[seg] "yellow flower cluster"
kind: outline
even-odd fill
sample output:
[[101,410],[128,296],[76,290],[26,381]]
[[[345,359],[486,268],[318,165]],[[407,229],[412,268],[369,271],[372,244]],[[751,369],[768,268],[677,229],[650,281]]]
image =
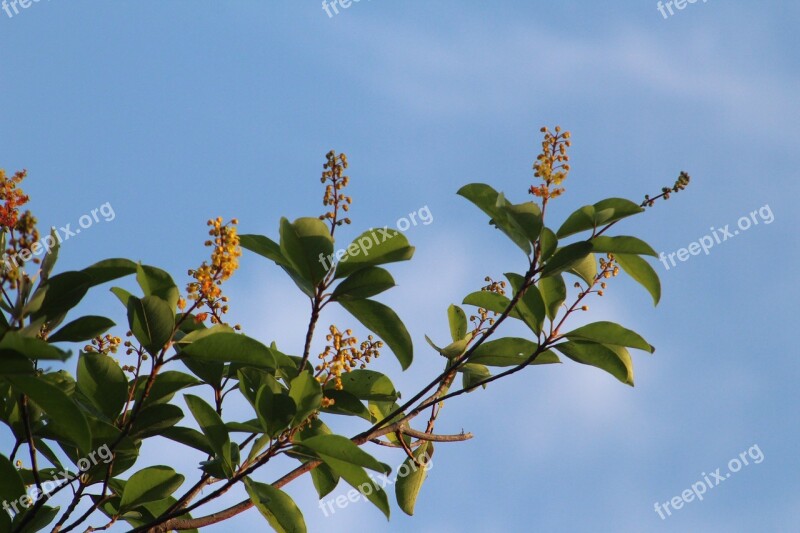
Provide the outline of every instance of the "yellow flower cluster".
[[[4,170],[0,168],[0,232],[8,232],[7,243],[7,248],[1,252],[9,259],[2,265],[2,283],[8,282],[11,289],[17,288],[20,278],[26,275],[22,266],[25,261],[17,258],[23,254],[31,257],[33,244],[38,243],[40,235],[36,226],[37,220],[30,211],[20,212],[20,208],[28,202],[29,198],[18,186],[27,176],[26,171],[19,171],[9,178]],[[31,261],[37,265],[41,262],[39,258],[32,256]],[[8,268],[12,264],[17,266]]]
[[350,177],[343,175],[344,170],[348,168],[347,156],[343,153],[337,155],[335,151],[332,150],[326,154],[326,162],[323,166],[323,171],[320,179],[321,183],[330,182],[326,187],[323,199],[323,206],[332,206],[332,210],[319,217],[322,220],[328,219],[331,223],[332,228],[351,223],[350,218],[339,219],[339,208],[348,213],[352,201],[352,197],[342,194],[342,189],[348,185]]
[[542,143],[542,150],[533,166],[534,176],[543,179],[544,185],[530,187],[529,192],[537,197],[541,197],[543,201],[560,196],[565,190],[558,187],[551,189],[550,185],[560,185],[567,176],[570,169],[569,160],[566,149],[571,146],[570,131],[562,132],[560,126],[555,126],[555,135],[544,126],[540,131],[545,134]]
[[348,372],[358,367],[365,368],[372,358],[379,358],[379,349],[383,347],[383,342],[375,339],[370,335],[365,342],[359,343],[357,338],[353,337],[352,330],[348,329],[342,332],[332,324],[329,329],[330,333],[326,336],[326,340],[330,343],[319,357],[322,361],[316,368],[316,379],[324,386],[333,379],[336,390],[341,390],[343,386],[341,378],[342,373]]
[[[197,307],[208,306],[213,316],[212,322],[219,321],[215,311],[221,311],[222,315],[228,311],[227,302],[229,298],[222,296],[221,284],[230,277],[238,267],[238,259],[241,255],[240,240],[235,225],[239,223],[236,218],[223,225],[222,217],[207,221],[210,227],[209,234],[214,239],[206,241],[205,245],[213,248],[210,265],[205,261],[197,270],[189,270],[188,274],[195,279],[187,285],[188,298],[198,302]],[[182,298],[177,302],[180,309],[185,308],[186,302]]]
[[[489,311],[484,308],[478,308],[478,316],[470,316],[470,321],[477,322],[474,332],[475,335],[482,328],[483,324],[488,322],[490,326],[494,324],[494,319],[489,317]],[[483,280],[489,284],[481,288],[481,290],[498,294],[505,295],[506,281],[495,281],[490,277],[488,276]],[[493,316],[497,316],[498,312],[493,312]]]
[[94,353],[113,354],[117,353],[119,346],[122,342],[121,338],[107,334],[103,336],[99,336],[92,339],[91,344],[85,346],[83,351],[89,353]]

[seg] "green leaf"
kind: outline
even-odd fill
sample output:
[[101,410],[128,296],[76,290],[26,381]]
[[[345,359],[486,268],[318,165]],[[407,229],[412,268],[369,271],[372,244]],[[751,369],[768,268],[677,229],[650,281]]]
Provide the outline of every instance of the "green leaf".
[[629,353],[624,347],[616,346],[608,346],[592,342],[576,341],[570,341],[553,346],[559,351],[576,362],[596,367],[606,371],[623,383],[633,386],[634,382],[632,361]]
[[455,305],[450,305],[448,309],[448,320],[450,328],[451,337],[454,342],[464,339],[467,334],[467,320],[465,312],[459,307]]
[[584,259],[577,263],[571,268],[566,271],[577,276],[587,283],[587,285],[592,285],[595,277],[598,273],[598,269],[596,256],[592,253],[591,253],[584,258]]
[[[293,398],[282,393],[274,393],[269,386],[265,384],[260,387],[256,397],[255,408],[260,422],[263,427],[266,434],[273,438],[289,427],[295,417],[297,410],[297,405]],[[300,375],[308,375],[305,372]]]
[[528,202],[520,204],[514,204],[506,203],[505,209],[513,220],[514,220],[526,236],[531,244],[534,244],[538,239],[541,233],[543,227],[543,223],[541,210],[537,204],[533,202]]
[[483,308],[495,312],[499,314],[503,313],[510,303],[510,299],[501,294],[488,291],[476,291],[466,296],[462,303],[465,305],[471,305]]
[[179,291],[172,278],[167,272],[157,268],[145,265],[137,265],[137,281],[146,296],[156,296],[167,302],[174,315],[176,309],[179,296]]
[[142,470],[132,475],[127,481],[120,502],[120,513],[124,513],[146,503],[155,502],[162,500],[170,496],[181,487],[185,478],[167,466],[153,466]]
[[[16,500],[20,497],[26,494],[24,483],[17,469],[11,461],[5,456],[0,453],[0,502],[12,502]],[[1,514],[7,514],[4,509]]]
[[291,223],[285,218],[281,218],[280,233],[280,250],[282,254],[302,277],[314,286],[322,281],[328,270],[321,259],[331,255],[333,251],[333,242],[329,229],[325,223],[317,218],[307,217],[298,219]]
[[[508,337],[482,343],[474,350],[468,360],[469,362],[489,366],[504,367],[517,366],[525,362],[538,348],[537,344],[525,339],[512,337]],[[547,350],[538,355],[531,364],[551,364],[561,362],[554,352]]]
[[158,435],[160,435],[162,431],[175,425],[184,418],[184,414],[180,407],[176,405],[166,404],[147,405],[140,411],[133,424],[130,431],[131,438],[143,439]]
[[[308,449],[318,457],[337,475],[345,479],[347,483],[361,492],[364,496],[381,510],[388,519],[390,515],[390,509],[387,496],[381,487],[366,474],[364,467],[387,474],[390,472],[390,468],[378,462],[348,439],[338,435],[320,435],[303,440],[299,446]],[[367,484],[371,487],[369,494],[365,493]]]
[[[416,449],[413,454],[415,461],[408,457],[398,469],[398,478],[395,487],[396,496],[399,507],[409,516],[413,516],[416,501],[427,474],[434,451],[433,442],[425,442]],[[401,476],[404,469],[407,475]]]
[[558,244],[558,240],[554,232],[548,228],[544,227],[541,233],[540,240],[540,263],[548,260],[556,250]]
[[202,452],[208,455],[215,455],[213,451],[204,435],[198,431],[191,428],[172,426],[161,431],[159,436],[169,439]]
[[204,336],[181,348],[181,354],[203,361],[216,362],[233,362],[256,367],[276,368],[276,362],[274,354],[269,348],[258,341],[242,334],[222,331]]
[[49,235],[52,239],[54,243],[47,252],[42,262],[41,271],[41,280],[46,281],[49,277],[57,261],[60,248],[60,244],[58,241],[58,233],[55,227],[52,227]]
[[542,278],[550,277],[572,268],[579,264],[592,252],[593,246],[591,242],[584,241],[580,241],[568,245],[557,250],[549,260],[545,264],[542,270]]
[[72,399],[60,389],[39,377],[16,375],[14,376],[6,376],[6,380],[10,382],[17,391],[26,395],[46,413],[50,420],[49,424],[60,433],[66,436],[82,453],[87,454],[91,451],[92,439],[90,427],[85,416]]
[[590,341],[607,345],[615,345],[628,347],[642,350],[653,353],[654,347],[638,334],[616,323],[605,321],[601,321],[585,325],[567,333],[563,336],[571,340]]
[[[531,243],[527,235],[534,233],[535,228],[531,228],[527,231],[521,227],[517,221],[507,209],[504,197],[489,185],[478,183],[473,183],[463,187],[456,193],[470,201],[491,217],[490,223],[494,225],[510,238],[528,256],[531,252]],[[519,213],[520,218],[525,216]]]
[[[538,289],[535,285],[531,285],[526,289],[525,293],[519,300],[515,307],[516,315],[527,324],[530,329],[538,335],[541,332],[546,314],[544,301]],[[515,295],[520,290],[524,283],[524,277],[515,273],[506,273],[505,275],[509,282]]]
[[30,360],[51,360],[64,361],[68,359],[71,354],[57,348],[38,338],[23,336],[20,332],[11,330],[7,332],[0,341],[0,359],[17,356],[22,356]]
[[[187,374],[177,371],[165,371],[158,374],[155,379],[146,400],[146,405],[154,405],[168,402],[173,398],[174,394],[184,389],[202,384],[202,382]],[[140,401],[148,380],[139,379],[137,383],[136,401]]]
[[32,321],[40,317],[45,317],[49,320],[67,312],[78,304],[85,295],[90,287],[91,277],[83,272],[71,271],[59,274],[48,279],[37,291],[44,291],[44,296],[40,301],[35,295],[31,297],[31,301],[41,302],[32,308],[28,308]]
[[540,293],[545,305],[547,316],[552,321],[557,314],[567,295],[566,286],[562,276],[558,275],[540,279],[538,284]]
[[613,237],[601,236],[593,238],[591,243],[595,252],[619,254],[628,254],[647,255],[657,257],[658,255],[647,243],[635,237],[627,236],[619,236]]
[[392,351],[404,370],[409,367],[413,359],[413,347],[411,338],[403,323],[393,310],[383,304],[370,300],[349,301],[339,302],[345,309],[367,328],[381,338]]
[[343,390],[351,394],[360,400],[379,401],[395,401],[399,396],[391,380],[385,375],[376,371],[365,369],[356,369],[349,372],[343,373],[341,377]]
[[128,319],[131,330],[136,338],[149,353],[155,357],[172,337],[175,325],[175,316],[173,310],[167,302],[156,296],[146,296],[142,298],[132,298],[128,300]]
[[628,200],[620,198],[608,198],[597,203],[592,206],[583,206],[571,214],[557,232],[559,239],[587,230],[592,230],[598,227],[644,211],[640,206]]
[[414,254],[415,248],[410,245],[406,237],[399,231],[385,227],[366,231],[352,241],[343,254],[337,253],[338,262],[335,277],[340,278],[348,277],[354,272],[368,266],[373,266],[395,262],[410,260]]
[[308,448],[322,458],[333,458],[337,460],[369,469],[381,473],[388,474],[391,472],[391,468],[384,464],[379,462],[373,457],[360,448],[349,439],[340,435],[327,434],[329,435],[320,435],[302,440],[302,446]]
[[264,235],[240,235],[240,243],[241,247],[251,251],[271,260],[285,271],[302,291],[310,297],[314,297],[314,288],[309,281],[305,280],[288,259],[281,252],[280,245],[265,236]]
[[99,316],[84,316],[69,323],[48,337],[48,341],[52,343],[61,342],[82,342],[90,340],[105,333],[107,330],[116,325],[113,321],[105,317]]
[[353,395],[345,391],[327,387],[324,391],[324,397],[334,401],[334,403],[323,409],[324,412],[334,414],[360,417],[371,423],[373,418],[366,406],[357,398]]
[[230,437],[227,429],[221,418],[213,408],[202,399],[196,396],[187,394],[183,396],[195,419],[199,425],[201,430],[208,440],[217,457],[221,459],[222,463],[222,467],[226,476],[230,478],[233,474],[233,470]]
[[636,281],[642,285],[649,292],[653,299],[654,305],[659,303],[661,295],[661,285],[658,275],[649,263],[639,256],[630,254],[616,254],[615,258],[620,267]]
[[318,493],[320,499],[321,499],[334,490],[340,481],[340,476],[334,472],[329,466],[323,463],[318,466],[311,471],[311,475],[314,486]]
[[[472,392],[478,385],[482,381],[493,376],[486,366],[473,363],[466,363],[460,370],[462,373],[462,382],[463,388],[469,392]],[[482,384],[484,390],[486,387],[486,383]]]
[[454,342],[441,349],[440,354],[449,359],[454,359],[459,357],[465,353],[469,342],[469,338],[465,338]]
[[131,260],[120,258],[107,259],[94,264],[81,271],[89,276],[89,282],[90,286],[95,286],[136,273],[137,269],[137,264]]
[[298,424],[305,420],[308,416],[319,409],[321,404],[322,394],[320,383],[312,376],[310,372],[301,372],[297,377],[290,381],[289,396],[293,401],[296,406],[296,412],[293,420],[293,424]]
[[77,374],[77,388],[86,399],[113,423],[124,407],[128,397],[128,387],[127,380],[120,366],[108,355],[96,353],[81,353],[78,363]]
[[395,286],[395,281],[389,272],[379,267],[366,267],[355,272],[338,284],[331,296],[331,300],[335,301],[352,300],[361,300],[381,293]]
[[582,206],[573,212],[565,221],[561,226],[556,233],[557,237],[560,239],[579,232],[595,228],[595,210],[594,206]]
[[257,483],[246,477],[245,486],[251,500],[275,531],[279,533],[305,533],[307,529],[302,513],[290,496],[284,492],[268,484]]

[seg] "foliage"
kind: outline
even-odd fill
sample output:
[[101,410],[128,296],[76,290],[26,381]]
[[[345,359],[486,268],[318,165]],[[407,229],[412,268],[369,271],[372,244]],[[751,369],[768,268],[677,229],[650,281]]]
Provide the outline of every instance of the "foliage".
[[[415,467],[431,459],[434,444],[467,440],[471,435],[436,435],[434,428],[444,402],[534,365],[560,363],[560,356],[604,370],[626,385],[634,385],[631,348],[652,353],[654,348],[635,332],[612,322],[598,321],[570,330],[566,320],[575,313],[588,311],[587,299],[603,295],[611,278],[624,271],[645,287],[657,304],[661,291],[657,275],[643,257],[656,255],[650,246],[636,237],[606,234],[613,226],[687,186],[688,176],[639,204],[613,197],[576,209],[558,228],[547,225],[546,206],[564,193],[563,183],[569,172],[569,132],[553,131],[543,129],[542,152],[533,168],[539,181],[528,190],[537,200],[514,204],[488,184],[472,183],[457,192],[476,206],[526,256],[522,273],[506,272],[504,280],[485,279],[486,285],[462,299],[469,312],[454,304],[447,309],[447,332],[427,341],[442,357],[442,372],[402,404],[390,377],[366,367],[384,351],[390,351],[405,370],[415,358],[411,336],[394,310],[374,299],[395,285],[389,265],[411,259],[414,249],[403,235],[390,229],[365,231],[340,253],[334,253],[336,229],[350,223],[345,154],[327,153],[323,174],[325,215],[280,221],[275,239],[261,235],[238,235],[237,221],[209,220],[211,259],[190,272],[184,296],[167,271],[125,259],[105,259],[81,270],[53,273],[60,248],[54,236],[40,244],[34,216],[19,209],[29,200],[19,188],[26,174],[0,175],[0,246],[5,253],[0,279],[0,419],[11,434],[14,448],[0,452],[0,497],[7,512],[0,512],[0,532],[50,529],[66,532],[85,524],[104,529],[124,521],[135,531],[193,530],[229,519],[254,505],[276,531],[306,531],[302,512],[281,488],[308,472],[322,498],[343,480],[358,490],[389,518],[389,497],[367,472],[390,473],[390,468],[362,449],[371,442],[393,447],[406,457],[404,465],[414,472],[396,485],[399,508],[411,515],[427,473]],[[228,300],[221,289],[237,268],[243,248],[279,266],[312,304],[306,342],[292,356],[227,324]],[[122,305],[120,337],[107,333],[117,327],[110,317],[73,315],[87,292],[129,276],[135,277],[140,292],[110,287]],[[141,465],[138,459],[144,441],[158,438],[199,455],[199,474],[189,479],[166,465]],[[327,305],[339,305],[370,333],[360,342],[352,329],[327,328],[325,350],[312,360],[311,346],[315,329]],[[367,424],[363,432],[351,437],[334,434],[325,422],[336,416],[359,417]],[[252,478],[280,454],[297,460],[294,471],[271,473],[275,481],[268,484]],[[242,396],[250,407],[243,423],[223,414],[223,402],[230,394]],[[246,498],[244,502],[211,515],[205,506],[233,488]],[[531,331],[526,337],[498,337],[500,327],[507,319],[518,320]],[[75,373],[52,369],[54,364],[69,360],[73,343],[84,344],[74,359]],[[70,502],[63,510],[48,504],[69,486]],[[410,424],[428,410],[423,431]]]

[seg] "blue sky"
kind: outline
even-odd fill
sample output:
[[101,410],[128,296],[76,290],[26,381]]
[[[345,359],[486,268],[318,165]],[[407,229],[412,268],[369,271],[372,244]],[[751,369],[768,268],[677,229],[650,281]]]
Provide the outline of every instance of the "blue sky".
[[[542,126],[559,124],[573,132],[572,171],[549,215],[561,219],[575,208],[611,195],[638,199],[671,183],[682,169],[694,176],[690,189],[622,227],[669,254],[766,205],[774,217],[668,270],[656,262],[665,293],[658,309],[630,280],[615,281],[605,298],[592,303],[591,320],[615,320],[642,333],[658,351],[635,357],[637,387],[627,388],[600,371],[570,363],[527,371],[446,405],[436,429],[442,432],[472,431],[472,442],[439,446],[413,520],[394,508],[391,523],[369,504],[357,503],[325,518],[307,477],[287,487],[304,510],[310,531],[615,531],[797,531],[800,514],[797,408],[800,371],[793,329],[798,288],[791,275],[798,261],[797,226],[800,54],[795,33],[800,7],[779,2],[699,1],[664,19],[653,2],[440,2],[363,0],[329,18],[318,2],[99,2],[56,0],[36,3],[10,18],[0,10],[1,167],[30,171],[25,187],[43,227],[65,225],[109,201],[116,215],[63,243],[61,269],[80,268],[103,258],[122,256],[167,268],[179,283],[204,257],[205,219],[238,216],[242,232],[276,236],[278,220],[322,213],[319,173],[328,149],[349,154],[354,226],[342,234],[344,243],[367,227],[389,225],[427,205],[435,220],[406,232],[418,251],[413,261],[392,269],[399,286],[382,298],[402,315],[416,343],[416,363],[394,382],[408,397],[433,376],[440,363],[424,344],[423,335],[447,336],[445,308],[480,286],[484,276],[524,270],[524,258],[454,191],[467,182],[489,182],[517,202],[525,199]],[[228,288],[233,318],[251,335],[296,353],[302,345],[308,305],[277,267],[248,254]],[[668,500],[756,444],[764,456],[663,521],[653,505]],[[150,445],[143,460],[193,470],[198,458]],[[84,305],[125,318],[111,294],[100,289]],[[238,518],[237,526],[262,528],[263,519],[254,510]],[[397,375],[400,366],[387,355],[375,368]],[[344,327],[347,317],[332,311],[322,319]],[[403,456],[374,450],[386,462],[399,466]],[[353,434],[363,427],[348,419],[336,427]],[[272,471],[259,475],[263,482],[279,477]]]

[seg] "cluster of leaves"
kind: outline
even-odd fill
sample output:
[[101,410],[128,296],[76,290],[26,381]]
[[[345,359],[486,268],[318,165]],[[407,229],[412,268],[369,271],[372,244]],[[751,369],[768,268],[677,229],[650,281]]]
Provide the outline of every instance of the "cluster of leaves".
[[[656,255],[650,246],[633,236],[605,236],[606,231],[620,220],[643,212],[643,205],[615,197],[578,209],[555,231],[546,226],[544,213],[550,194],[538,194],[544,201],[514,204],[486,184],[470,184],[458,191],[488,215],[492,224],[521,249],[527,259],[525,274],[506,273],[512,295],[506,296],[499,281],[466,296],[462,304],[478,308],[471,321],[456,304],[447,309],[451,341],[443,349],[428,341],[444,358],[442,373],[404,404],[389,377],[372,369],[348,367],[342,360],[366,362],[382,344],[370,340],[361,351],[336,328],[331,328],[334,345],[325,351],[342,359],[315,367],[309,360],[315,327],[326,305],[337,304],[383,341],[405,370],[413,361],[412,339],[396,312],[373,298],[396,285],[386,265],[410,259],[415,251],[402,234],[389,229],[365,231],[335,257],[335,232],[352,200],[340,192],[347,185],[346,158],[330,152],[324,170],[326,216],[280,220],[277,242],[263,235],[236,235],[232,226],[211,220],[214,252],[211,263],[191,272],[189,308],[172,278],[166,271],[124,259],[106,259],[81,270],[52,274],[59,250],[55,245],[30,276],[22,264],[3,268],[0,301],[0,421],[9,428],[15,446],[0,454],[0,502],[22,502],[33,487],[36,495],[10,513],[0,511],[0,532],[68,531],[105,514],[102,529],[124,520],[135,531],[191,530],[226,520],[255,505],[275,531],[306,531],[303,514],[281,487],[308,472],[321,499],[344,479],[389,517],[389,497],[367,472],[390,473],[390,468],[360,448],[372,442],[405,452],[407,465],[420,464],[432,456],[434,443],[466,440],[470,435],[435,435],[434,426],[444,401],[535,364],[558,363],[559,353],[575,361],[601,368],[628,385],[634,384],[629,348],[654,351],[639,334],[611,322],[595,322],[562,334],[563,323],[574,312],[587,309],[583,301],[622,269],[643,285],[657,302],[661,294],[657,275],[642,256]],[[303,353],[288,355],[225,324],[220,285],[235,270],[238,245],[278,265],[311,301],[311,317]],[[116,323],[103,316],[70,317],[89,289],[134,275],[140,294],[117,287],[110,289],[125,308],[125,354],[134,364],[121,365],[114,357],[121,340],[106,334]],[[199,455],[199,478],[187,486],[185,476],[166,465],[138,466],[143,441],[162,437]],[[399,479],[395,493],[401,509],[411,515],[426,473],[414,467],[415,474]],[[247,496],[242,503],[212,515],[197,517],[191,515],[238,485]],[[269,484],[253,477],[279,454],[297,460],[297,467]],[[362,418],[370,426],[353,438],[335,434],[325,422],[335,415]],[[504,337],[488,340],[509,316],[530,328],[531,338]],[[230,394],[241,395],[251,407],[238,421],[223,416],[223,402]],[[92,343],[78,352],[75,375],[50,367],[70,358],[69,345]],[[65,509],[53,506],[50,500],[68,486],[73,495]],[[410,422],[429,408],[431,413],[424,430],[413,429]],[[565,274],[575,276],[578,292],[570,304]],[[111,454],[108,461],[85,462],[102,448]],[[460,390],[449,391],[459,372],[464,382]],[[1,246],[15,228],[2,226]],[[189,414],[194,423],[181,423]]]

